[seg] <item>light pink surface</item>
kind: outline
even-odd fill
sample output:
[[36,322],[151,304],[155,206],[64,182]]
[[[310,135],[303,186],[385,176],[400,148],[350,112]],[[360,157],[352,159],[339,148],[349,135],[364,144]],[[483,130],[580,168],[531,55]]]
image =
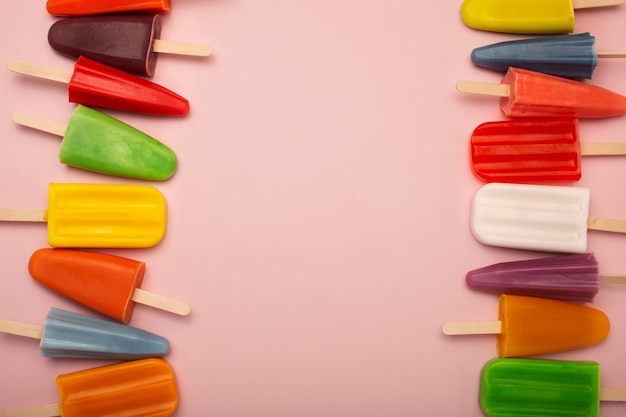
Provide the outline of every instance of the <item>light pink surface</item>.
[[[536,257],[542,254],[487,247],[476,242],[469,232],[469,202],[480,184],[469,168],[469,135],[479,123],[503,118],[494,99],[464,95],[455,91],[456,80],[500,81],[500,74],[472,66],[468,53],[475,47],[517,37],[471,30],[459,20],[460,1],[230,1],[174,0],[173,11],[164,18],[163,39],[211,43],[215,54],[209,59],[161,56],[153,80],[188,98],[193,109],[186,119],[162,118],[107,112],[169,144],[179,155],[179,169],[173,179],[156,185],[169,201],[169,229],[164,243],[152,249],[108,251],[148,262],[143,288],[189,301],[193,314],[182,318],[138,305],[131,323],[169,338],[173,349],[167,358],[177,372],[181,399],[178,416],[247,417],[312,416],[482,416],[477,402],[479,369],[496,354],[494,337],[445,337],[440,326],[447,321],[496,319],[497,296],[470,291],[464,284],[465,272],[492,263]],[[0,77],[0,122],[3,162],[0,166],[0,207],[45,207],[48,182],[132,182],[71,169],[58,163],[59,138],[14,125],[10,114],[18,109],[66,122],[72,110],[65,87],[4,71]],[[47,245],[45,224],[0,224],[0,317],[41,324],[50,306],[91,314],[39,286],[27,273],[27,261],[33,251]],[[58,401],[54,380],[56,375],[106,363],[42,358],[36,341],[0,334],[0,410]],[[46,14],[43,0],[6,2],[3,14],[1,60],[16,59],[69,70],[74,62],[50,50],[45,34],[54,18]],[[602,345],[550,358],[595,360],[601,364],[603,387],[625,387],[626,286],[604,286],[593,304],[612,318],[611,335]],[[586,157],[583,162],[583,179],[577,185],[591,188],[591,214],[626,219],[626,157]],[[591,31],[603,51],[626,51],[625,7],[578,11],[576,32]],[[626,273],[626,236],[590,231],[589,250],[596,253],[602,273]],[[626,141],[626,118],[580,122],[583,141]],[[602,60],[592,83],[626,94],[626,60]],[[601,404],[602,417],[624,415],[626,404]]]

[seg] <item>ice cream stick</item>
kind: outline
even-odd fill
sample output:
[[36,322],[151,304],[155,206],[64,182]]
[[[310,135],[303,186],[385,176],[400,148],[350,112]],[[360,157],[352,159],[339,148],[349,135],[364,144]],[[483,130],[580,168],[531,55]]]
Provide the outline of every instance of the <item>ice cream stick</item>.
[[572,6],[574,9],[591,8],[595,7],[614,6],[622,4],[625,0],[572,0]]
[[21,112],[15,112],[12,117],[13,121],[18,124],[59,136],[63,137],[67,129],[67,125],[63,123],[47,119],[27,113]]
[[626,389],[622,388],[600,388],[600,401],[624,402],[626,402]]
[[138,303],[146,305],[179,315],[188,315],[190,312],[190,307],[187,303],[147,291],[139,288],[135,288],[131,297],[132,300]]
[[457,90],[464,93],[503,97],[509,97],[510,89],[509,85],[496,83],[479,82],[475,81],[462,80],[456,83]]
[[468,335],[491,334],[500,334],[502,331],[502,321],[477,321],[475,322],[453,322],[445,323],[442,329],[444,334],[449,335]]
[[153,52],[182,55],[199,56],[208,56],[212,53],[212,49],[209,45],[186,42],[170,41],[158,39],[153,40],[152,48]]
[[626,142],[613,142],[599,143],[588,142],[580,144],[581,151],[581,155],[586,156],[595,156],[618,155],[626,155]]
[[72,76],[72,73],[65,71],[56,69],[14,60],[8,62],[8,69],[13,72],[58,82],[69,84]]
[[0,208],[0,221],[12,221],[35,222],[46,222],[46,210],[44,209],[11,208]]
[[32,338],[37,339],[41,339],[43,334],[43,327],[38,325],[34,325],[5,319],[0,319],[0,332],[20,336]]
[[625,284],[626,282],[626,275],[616,274],[600,274],[599,277],[599,282],[602,283]]
[[609,219],[589,216],[588,218],[587,225],[588,229],[600,231],[620,233],[626,233],[626,221],[617,219]]
[[599,58],[626,58],[626,52],[597,52],[598,59]]
[[61,411],[59,402],[58,403],[50,404],[31,407],[11,410],[4,411],[0,411],[0,417],[40,417],[61,416]]

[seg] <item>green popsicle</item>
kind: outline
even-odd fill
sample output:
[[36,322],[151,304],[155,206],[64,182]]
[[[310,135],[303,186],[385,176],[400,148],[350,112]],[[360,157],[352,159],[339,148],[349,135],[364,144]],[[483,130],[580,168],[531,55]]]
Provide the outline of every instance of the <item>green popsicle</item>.
[[541,359],[514,359],[495,359],[488,362],[482,370],[480,385],[480,405],[484,413],[490,417],[532,417],[536,416],[565,417],[598,417],[600,401],[626,401],[626,394],[623,389],[612,389],[600,388],[600,375],[599,364],[595,362],[549,360]]
[[59,153],[60,163],[87,170],[110,175],[145,180],[166,180],[173,175],[177,165],[177,158],[173,151],[162,143],[142,132],[114,118],[79,104],[73,113],[67,126],[61,123],[51,121],[20,112],[13,114],[13,120],[20,124],[49,132],[63,137]]

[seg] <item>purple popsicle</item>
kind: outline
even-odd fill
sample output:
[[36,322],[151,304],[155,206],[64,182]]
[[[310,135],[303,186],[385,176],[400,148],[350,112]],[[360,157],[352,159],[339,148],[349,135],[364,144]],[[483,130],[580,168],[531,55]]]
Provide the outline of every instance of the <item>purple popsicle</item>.
[[598,263],[593,253],[584,253],[510,262],[498,263],[470,271],[466,276],[466,282],[471,288],[490,293],[534,296],[574,301],[591,302],[599,290],[599,283],[625,283],[626,277],[617,275],[600,275],[598,271]]

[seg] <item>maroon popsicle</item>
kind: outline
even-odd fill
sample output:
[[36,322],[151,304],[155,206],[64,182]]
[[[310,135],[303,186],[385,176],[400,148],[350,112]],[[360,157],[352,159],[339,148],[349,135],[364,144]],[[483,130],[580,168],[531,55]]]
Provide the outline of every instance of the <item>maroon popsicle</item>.
[[51,47],[57,51],[73,57],[85,56],[89,58],[124,71],[152,76],[154,72],[159,53],[167,53],[198,56],[207,56],[211,54],[211,46],[192,43],[165,41],[160,39],[162,28],[160,15],[124,14],[75,17],[58,20],[49,29],[48,40]]

